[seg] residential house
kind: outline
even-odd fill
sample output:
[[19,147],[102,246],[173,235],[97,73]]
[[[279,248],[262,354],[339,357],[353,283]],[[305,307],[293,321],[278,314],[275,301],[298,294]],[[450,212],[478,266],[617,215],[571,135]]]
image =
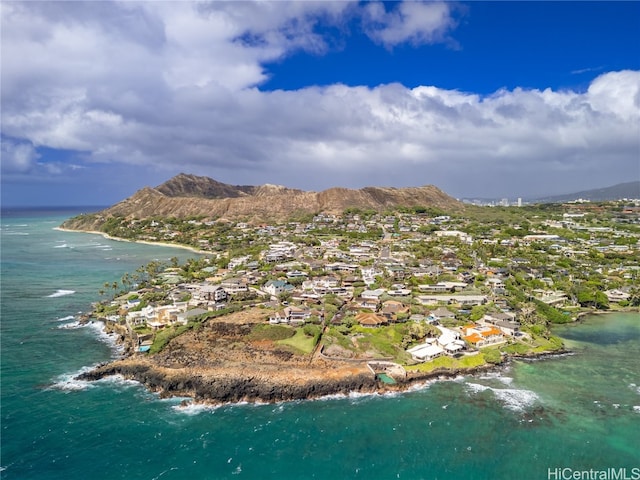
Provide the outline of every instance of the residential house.
[[408,353],[410,353],[413,359],[420,362],[430,361],[444,354],[445,350],[440,346],[434,343],[435,339],[427,339],[426,342],[415,346],[407,350]]
[[361,281],[361,279],[355,276],[348,276],[344,278],[343,282],[342,282],[344,287],[351,287],[355,284],[354,283]]
[[436,231],[434,233],[435,236],[440,238],[445,237],[457,237],[463,242],[468,244],[472,244],[473,240],[472,236],[464,232],[455,230],[442,230]]
[[361,325],[365,327],[369,327],[374,328],[389,324],[386,318],[382,316],[377,315],[373,313],[359,313],[354,319]]
[[198,290],[194,293],[194,297],[198,300],[205,302],[212,302],[217,303],[224,302],[227,298],[228,295],[226,290],[220,285],[214,285],[207,284],[199,286]]
[[245,279],[237,277],[233,277],[222,280],[221,287],[230,295],[246,292],[248,291],[248,285]]
[[273,296],[276,296],[283,293],[287,293],[293,291],[294,287],[285,281],[281,280],[268,280],[262,288],[263,291]]
[[385,289],[379,288],[380,289],[370,290],[364,290],[361,294],[361,298],[366,299],[379,300],[381,296],[385,293]]
[[425,284],[418,285],[418,289],[423,292],[432,293],[446,293],[448,292],[453,293],[462,290],[468,286],[465,282],[439,282],[433,285]]
[[406,274],[405,269],[404,267],[397,265],[392,265],[387,267],[387,272],[391,275],[394,280],[400,280],[404,279]]
[[520,331],[520,323],[511,321],[505,321],[501,320],[496,322],[495,321],[495,326],[499,328],[504,334],[511,336],[516,336]]
[[439,307],[438,309],[432,310],[430,316],[437,320],[447,319],[451,319],[455,318],[455,314],[446,308],[442,307]]
[[[388,321],[393,322],[398,322],[398,314],[407,314],[409,313],[409,307],[400,302],[393,300],[388,300],[382,304],[382,307],[380,313],[382,316],[386,317]],[[405,318],[409,316],[405,315]]]
[[147,324],[150,321],[156,318],[156,315],[153,306],[147,306],[139,310],[135,311],[129,310],[126,314],[126,322],[130,327]]
[[509,312],[490,312],[483,315],[482,321],[489,323],[494,324],[499,321],[514,321],[516,317],[515,313]]
[[561,306],[566,304],[569,300],[567,296],[564,292],[560,291],[548,291],[536,289],[533,293],[537,294],[537,299],[548,305],[555,306]]
[[481,326],[474,324],[473,324],[462,327],[463,336],[463,340],[478,348],[503,342],[504,340],[504,336],[501,330],[494,326]]
[[286,273],[286,277],[289,278],[303,278],[307,277],[307,273],[303,272],[305,271],[294,270]]
[[344,272],[353,273],[357,271],[359,267],[357,264],[351,264],[340,262],[336,262],[332,263],[329,263],[324,266],[325,271],[337,271]]
[[419,302],[424,305],[451,304],[458,304],[464,306],[469,306],[482,305],[487,303],[487,297],[483,295],[422,295],[417,297]]
[[505,293],[505,284],[502,278],[493,276],[488,278],[485,283],[492,291],[495,294],[501,294]]
[[623,291],[616,289],[608,290],[604,292],[608,300],[613,303],[617,303],[628,300],[631,296],[630,294]]
[[388,295],[392,296],[401,297],[408,296],[412,293],[410,289],[404,288],[404,285],[394,285],[393,284],[392,289],[388,290]]
[[354,302],[359,308],[370,309],[374,311],[377,310],[379,304],[379,300],[360,297],[354,299]]
[[311,317],[312,313],[309,308],[303,308],[295,306],[289,306],[284,309],[284,313],[287,323],[294,324],[302,324]]

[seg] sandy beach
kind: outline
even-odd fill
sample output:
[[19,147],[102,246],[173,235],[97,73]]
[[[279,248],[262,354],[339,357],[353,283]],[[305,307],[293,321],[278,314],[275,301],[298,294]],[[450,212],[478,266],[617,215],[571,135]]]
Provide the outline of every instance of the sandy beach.
[[96,231],[68,229],[61,227],[55,227],[54,230],[75,233],[82,233],[98,235],[102,236],[103,238],[115,241],[133,243],[143,244],[155,246],[160,246],[174,248],[178,248],[191,251],[193,253],[206,255],[213,253],[197,249],[197,248],[179,244],[164,242],[156,242],[141,240],[132,240],[114,237],[103,232]]

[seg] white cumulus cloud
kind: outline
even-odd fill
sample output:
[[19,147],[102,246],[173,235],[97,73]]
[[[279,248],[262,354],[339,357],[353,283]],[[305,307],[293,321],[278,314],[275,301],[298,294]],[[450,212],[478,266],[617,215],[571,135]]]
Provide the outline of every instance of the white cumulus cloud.
[[39,156],[32,144],[28,143],[21,143],[3,138],[1,142],[2,174],[27,173],[35,167],[37,160]]
[[392,47],[405,42],[409,42],[415,45],[438,43],[445,40],[447,34],[456,26],[457,22],[452,15],[452,2],[431,2],[427,3],[414,1],[406,1],[393,6],[391,10],[387,11],[383,3],[371,3],[366,6],[365,29],[370,38],[388,47]]
[[131,168],[148,169],[153,179],[184,171],[213,176],[225,181],[244,184],[283,183],[294,187],[318,189],[337,186],[436,184],[453,193],[503,192],[566,191],[572,183],[615,183],[621,172],[638,175],[640,71],[607,72],[594,79],[586,91],[504,89],[487,96],[424,85],[414,88],[392,83],[375,87],[335,85],[263,92],[258,86],[269,76],[262,65],[297,51],[319,54],[330,48],[316,27],[319,23],[344,29],[345,18],[361,17],[369,35],[388,48],[406,41],[418,44],[444,41],[455,25],[449,3],[400,3],[388,11],[382,5],[333,2],[144,2],[17,2],[2,2],[2,135],[12,141],[3,142],[2,172],[28,173],[38,164],[37,147],[78,151],[72,170],[56,164],[48,170],[70,175],[78,169],[87,180],[90,168],[111,165],[113,173]]

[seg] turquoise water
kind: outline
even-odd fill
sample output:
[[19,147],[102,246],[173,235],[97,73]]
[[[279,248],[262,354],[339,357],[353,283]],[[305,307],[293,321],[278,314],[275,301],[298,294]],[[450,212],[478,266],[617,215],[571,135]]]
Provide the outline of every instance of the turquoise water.
[[565,467],[577,470],[640,466],[640,321],[636,313],[589,317],[584,323],[558,329],[575,355],[531,362],[518,362],[489,375],[431,383],[411,392],[390,396],[356,396],[272,405],[237,405],[211,409],[180,406],[180,399],[161,400],[137,384],[116,379],[89,384],[72,380],[80,370],[118,355],[117,351],[96,325],[76,329],[73,316],[87,310],[105,281],[113,281],[153,259],[186,258],[188,251],[111,241],[98,236],[52,230],[76,211],[3,212],[1,235],[1,423],[0,462],[2,479],[298,479],[302,478],[431,479],[547,479],[548,468]]

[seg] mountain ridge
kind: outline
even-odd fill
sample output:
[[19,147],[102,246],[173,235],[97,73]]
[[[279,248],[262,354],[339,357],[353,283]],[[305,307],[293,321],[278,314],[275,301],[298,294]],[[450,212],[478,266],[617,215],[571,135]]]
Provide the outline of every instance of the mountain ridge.
[[593,201],[609,201],[618,200],[626,198],[640,198],[640,180],[636,181],[621,183],[607,187],[585,190],[577,192],[542,197],[530,200],[536,203],[554,203],[570,201],[581,199]]
[[275,220],[281,222],[297,215],[323,213],[341,214],[348,208],[379,211],[399,207],[432,207],[448,210],[460,210],[464,208],[461,203],[433,185],[417,187],[366,187],[358,190],[341,187],[333,187],[319,192],[305,191],[277,185],[237,186],[226,184],[210,178],[181,173],[156,187],[144,187],[129,197],[93,215],[75,217],[65,222],[62,227],[78,230],[99,230],[109,218],[116,217],[139,219],[154,217],[183,217],[195,216],[223,220],[241,220],[253,223]]

